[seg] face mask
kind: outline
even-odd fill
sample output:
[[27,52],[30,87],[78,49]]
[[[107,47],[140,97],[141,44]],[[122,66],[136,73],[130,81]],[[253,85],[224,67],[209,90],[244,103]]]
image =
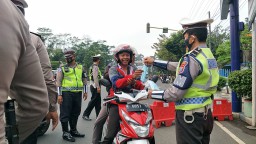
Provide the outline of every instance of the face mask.
[[185,44],[189,49],[190,50],[191,49],[194,42],[193,41],[190,45],[189,42],[190,36],[186,39],[185,40]]
[[72,63],[73,62],[73,58],[71,57],[67,58],[66,57],[67,63]]

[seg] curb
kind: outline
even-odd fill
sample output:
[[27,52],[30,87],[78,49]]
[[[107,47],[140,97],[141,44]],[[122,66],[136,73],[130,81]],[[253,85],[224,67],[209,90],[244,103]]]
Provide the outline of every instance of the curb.
[[243,113],[240,113],[232,112],[234,118],[238,118],[243,121],[250,125],[252,125],[252,118],[250,118],[246,117]]

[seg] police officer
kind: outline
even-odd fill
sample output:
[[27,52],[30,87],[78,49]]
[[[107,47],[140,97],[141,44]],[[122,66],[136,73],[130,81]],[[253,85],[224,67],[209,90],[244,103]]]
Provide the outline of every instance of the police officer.
[[[205,144],[209,143],[210,139],[210,135],[212,131],[213,127],[213,119],[211,111],[210,106],[212,102],[212,98],[211,98],[216,91],[217,85],[219,78],[217,63],[210,49],[206,46],[207,32],[207,24],[213,23],[212,19],[201,20],[199,21],[195,21],[188,19],[181,20],[181,24],[184,30],[183,34],[185,41],[185,43],[189,50],[180,60],[176,72],[176,78],[171,88],[165,90],[161,98],[166,101],[174,101],[176,104],[176,139],[178,144],[188,143],[192,144],[196,144],[201,143]],[[155,60],[149,57],[144,59],[144,63],[150,65],[152,64],[159,67],[166,69],[174,69],[174,63]],[[153,92],[151,97],[156,99],[160,96]]]
[[[85,135],[78,132],[77,129],[77,123],[81,110],[82,96],[82,91],[83,93],[83,97],[85,101],[87,99],[86,82],[86,78],[84,74],[83,67],[82,65],[76,63],[75,58],[75,51],[71,49],[64,49],[64,55],[66,59],[67,64],[58,69],[56,82],[58,87],[58,102],[60,105],[60,119],[62,127],[63,132],[63,136],[62,136],[64,140],[72,142],[76,142],[74,137],[84,137]],[[69,122],[70,128],[70,132],[69,129],[68,124]]]
[[93,63],[89,70],[90,87],[91,95],[91,99],[88,105],[83,114],[83,117],[81,117],[85,120],[91,121],[91,119],[89,117],[93,108],[95,107],[96,114],[96,118],[97,117],[101,109],[101,90],[100,86],[99,81],[102,77],[101,72],[98,66],[100,62],[100,54],[99,54],[92,57],[93,61]]
[[[57,91],[55,82],[53,79],[53,75],[50,60],[48,55],[47,50],[44,44],[41,39],[41,36],[35,33],[30,32],[31,39],[34,46],[39,57],[40,62],[43,72],[45,81],[47,88],[49,98],[49,102],[50,106],[49,107],[49,111],[46,117],[49,122],[51,118],[52,120],[52,130],[54,130],[58,124],[58,120],[57,105],[56,106],[57,100]],[[23,9],[28,7],[28,6],[25,0],[12,0],[15,5],[19,8],[21,12],[25,15],[25,10]],[[35,138],[35,137],[36,136],[32,137]]]
[[0,144],[5,143],[5,132],[3,117],[4,107],[8,94],[17,101],[16,118],[18,126],[19,134],[19,143],[23,143],[24,139],[31,135],[39,125],[47,113],[49,106],[49,102],[47,94],[47,90],[44,79],[38,56],[35,49],[32,44],[30,35],[28,25],[22,14],[16,6],[9,0],[1,0],[0,3],[0,62],[1,69],[0,70],[1,75],[0,88]]

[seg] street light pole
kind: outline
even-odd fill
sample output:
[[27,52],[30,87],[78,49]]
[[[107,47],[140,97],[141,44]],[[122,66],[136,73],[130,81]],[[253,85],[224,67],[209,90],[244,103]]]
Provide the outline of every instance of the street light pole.
[[168,33],[169,29],[171,31],[179,31],[174,29],[170,29],[167,27],[151,27],[149,22],[148,24],[147,22],[146,27],[146,32],[149,33],[150,33],[150,28],[157,29],[162,29],[163,31],[163,33]]

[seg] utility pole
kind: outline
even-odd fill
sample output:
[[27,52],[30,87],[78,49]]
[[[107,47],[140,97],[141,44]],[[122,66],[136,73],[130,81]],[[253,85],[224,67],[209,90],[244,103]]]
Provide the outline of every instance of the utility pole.
[[[209,47],[212,51],[211,42],[211,24],[209,24]],[[208,11],[209,20],[211,18],[210,13],[210,11]]]
[[[240,39],[239,20],[239,8],[238,10],[239,4],[239,0],[231,0],[233,1],[229,4],[230,12],[230,32],[231,50],[231,71],[240,70]],[[234,92],[232,92],[232,111],[235,112],[241,112],[242,105],[241,101],[241,97],[237,97],[237,94]]]

